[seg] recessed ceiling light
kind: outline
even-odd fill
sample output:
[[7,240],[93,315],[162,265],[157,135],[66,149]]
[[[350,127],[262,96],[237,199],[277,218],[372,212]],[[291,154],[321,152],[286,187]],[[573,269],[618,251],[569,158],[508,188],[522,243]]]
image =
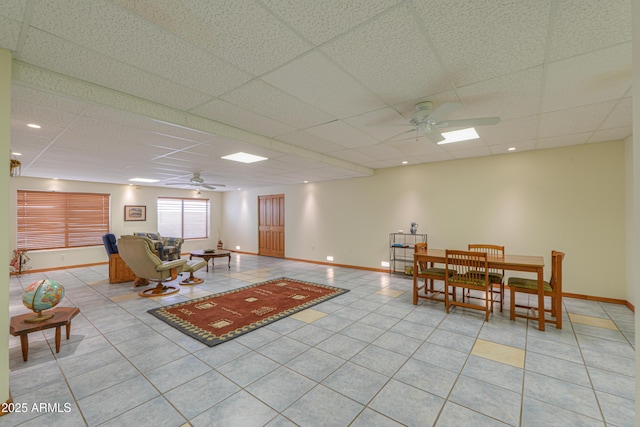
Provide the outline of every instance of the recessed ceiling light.
[[306,184],[310,181],[305,180],[302,182]]
[[468,128],[455,131],[441,133],[445,140],[438,143],[439,145],[456,142],[475,139],[479,139],[479,136],[473,127],[472,128]]
[[516,149],[516,147],[512,147],[508,148],[508,151],[515,151]]
[[133,179],[129,179],[129,181],[135,182],[152,183],[160,181],[156,179],[138,178],[131,178]]
[[267,160],[267,158],[265,157],[250,154],[242,152],[232,154],[225,156],[223,156],[222,159],[225,159],[245,163],[252,163],[260,161]]
[[10,153],[15,156],[21,156],[22,154],[23,153],[15,152]]
[[27,124],[28,127],[36,129],[40,129],[41,127],[40,125],[32,123]]
[[402,161],[403,166],[404,165],[408,164],[408,161]]

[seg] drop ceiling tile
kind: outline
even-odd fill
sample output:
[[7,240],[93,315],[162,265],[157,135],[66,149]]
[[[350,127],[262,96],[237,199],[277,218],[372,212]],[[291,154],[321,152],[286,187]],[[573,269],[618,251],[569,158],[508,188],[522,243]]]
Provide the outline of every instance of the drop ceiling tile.
[[[166,79],[96,53],[37,30],[30,30],[26,40],[22,59],[34,65],[109,88],[178,109],[187,109],[207,101],[211,97]],[[158,91],[157,87],[162,87],[163,91]]]
[[[33,121],[24,119],[12,118],[11,121],[11,129],[12,137],[14,136],[17,138],[24,137],[28,138],[32,137],[37,138],[41,138],[50,142],[63,132],[64,128],[59,126],[55,123],[49,121],[47,125],[39,129],[34,129],[27,126],[28,123],[33,123]],[[17,142],[12,140],[12,143]]]
[[321,109],[339,118],[349,117],[360,113],[381,108],[386,106],[380,99],[330,61],[327,57],[319,52],[315,51],[298,58],[262,77],[267,82],[289,94]]
[[557,2],[552,22],[553,28],[553,36],[549,48],[548,59],[554,61],[616,45],[631,40],[631,2],[627,0],[609,0],[604,2],[600,0],[583,0],[579,1],[565,1]]
[[632,135],[632,127],[628,126],[629,127],[613,128],[595,131],[586,142],[590,143],[594,143],[612,141],[619,140],[621,141]]
[[87,2],[79,0],[61,0],[54,2],[41,4],[33,11],[32,26],[103,55],[200,91],[209,95],[217,95],[232,89],[251,79],[251,75],[211,55],[204,54],[201,48],[188,44],[171,33],[110,2]]
[[345,148],[342,145],[332,142],[303,130],[304,131],[298,131],[283,135],[278,136],[277,139],[288,143],[292,145],[314,151],[320,153],[324,153]]
[[629,126],[632,122],[632,97],[628,97],[624,98],[618,103],[610,114],[601,125],[601,129],[622,127]]
[[325,139],[345,147],[351,148],[375,144],[377,142],[374,138],[341,121],[335,121],[328,123],[306,129],[307,132],[318,137]]
[[27,0],[4,0],[0,5],[0,16],[9,18],[16,21],[22,22],[26,10],[26,6]]
[[478,127],[477,130],[482,139],[490,146],[505,143],[512,143],[534,139],[537,137],[538,123],[538,115],[531,116],[508,120],[502,120],[498,125]]
[[592,134],[590,131],[586,133],[578,133],[570,135],[565,135],[557,136],[546,138],[540,138],[536,143],[536,149],[542,149],[555,148],[567,146],[584,144],[589,138]]
[[548,64],[543,95],[542,112],[564,109],[622,97],[631,85],[631,43],[625,43],[614,47],[574,57],[564,60]]
[[485,146],[480,146],[474,148],[451,151],[450,153],[455,159],[470,158],[488,156],[492,154],[490,149]]
[[83,112],[87,105],[86,103],[59,95],[18,84],[12,84],[12,102],[18,102],[30,104],[36,106],[73,113],[79,114]]
[[12,99],[11,104],[11,118],[25,123],[35,123],[40,125],[44,128],[53,128],[60,129],[69,125],[77,116],[76,114],[31,104],[20,101],[16,99]]
[[264,0],[264,4],[315,45],[319,45],[359,25],[398,3],[400,0],[352,0],[348,1],[338,0],[324,0],[320,2],[313,0]]
[[[509,154],[533,150],[536,148],[536,143],[534,139],[512,143],[496,145],[492,145],[489,147],[493,155],[494,154]],[[516,151],[509,151],[509,148],[516,147]]]
[[18,47],[18,43],[21,27],[22,26],[20,22],[0,16],[0,47],[12,51],[17,51]]
[[[197,25],[205,29],[204,31],[191,30],[184,36],[186,40],[214,54],[218,57],[254,75],[258,76],[271,70],[279,65],[296,57],[311,47],[307,42],[302,39],[286,25],[256,2],[229,0],[215,2],[215,5],[197,0],[181,2],[175,13],[184,14],[183,21],[189,24],[194,16],[198,17]],[[165,26],[166,19],[162,19],[160,24]]]
[[504,1],[486,0],[469,2],[465,1],[436,0],[427,2],[416,2],[415,7],[418,14],[425,22],[425,26],[433,45],[439,53],[446,67],[452,75],[457,87],[536,66],[541,65],[544,59],[551,0],[531,1]]
[[228,102],[296,128],[301,129],[332,121],[336,118],[328,114],[315,107],[297,99],[268,84],[261,80],[254,80],[229,93],[222,96],[221,98]]
[[519,117],[530,116],[538,113],[541,101],[540,96],[543,80],[543,67],[539,66],[513,73],[478,83],[465,86],[458,89],[458,93],[463,105],[462,109],[458,111],[458,115],[464,114],[468,117],[480,117],[497,116],[504,120]]
[[259,114],[240,107],[220,99],[215,99],[195,108],[190,111],[201,116],[255,133],[272,137],[274,136],[292,132],[294,128]]
[[323,45],[321,49],[340,66],[390,105],[444,91],[450,87],[450,83],[437,57],[429,47],[427,42],[413,15],[405,4],[375,19]]
[[577,133],[576,130],[585,131],[593,131],[597,129],[602,121],[616,105],[616,101],[609,101],[570,109],[540,114],[539,132],[538,136],[542,138]]

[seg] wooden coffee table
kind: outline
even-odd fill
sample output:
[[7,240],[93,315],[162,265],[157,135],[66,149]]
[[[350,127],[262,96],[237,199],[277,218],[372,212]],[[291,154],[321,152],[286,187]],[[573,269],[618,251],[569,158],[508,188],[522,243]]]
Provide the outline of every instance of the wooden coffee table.
[[212,262],[212,266],[214,266],[213,258],[221,258],[228,257],[228,268],[230,269],[231,252],[227,250],[216,249],[215,252],[204,252],[204,250],[196,250],[190,252],[190,260],[195,257],[203,258],[207,263],[206,270],[208,273],[208,262],[211,258]]
[[34,312],[12,317],[10,321],[10,334],[14,336],[20,336],[23,360],[27,362],[28,354],[28,334],[32,332],[40,331],[56,327],[55,336],[56,353],[59,353],[61,337],[61,326],[66,325],[66,336],[69,340],[70,334],[71,320],[81,311],[77,308],[73,307],[57,307],[43,312],[45,315],[53,312],[54,316],[45,321],[34,323],[25,322],[25,319],[32,318],[35,314]]

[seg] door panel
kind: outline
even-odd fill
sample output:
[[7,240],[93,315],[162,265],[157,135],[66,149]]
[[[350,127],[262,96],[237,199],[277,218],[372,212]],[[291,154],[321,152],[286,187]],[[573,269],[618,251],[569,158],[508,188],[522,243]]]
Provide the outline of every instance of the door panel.
[[258,206],[259,210],[259,254],[262,255],[284,258],[284,231],[285,227],[284,218],[284,194],[259,196],[259,202]]

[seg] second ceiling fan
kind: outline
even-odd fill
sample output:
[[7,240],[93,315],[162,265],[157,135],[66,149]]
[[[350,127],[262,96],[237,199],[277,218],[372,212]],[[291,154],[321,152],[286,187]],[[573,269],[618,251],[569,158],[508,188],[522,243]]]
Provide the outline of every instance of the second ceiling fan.
[[222,184],[213,184],[205,183],[204,179],[201,177],[199,172],[195,172],[188,182],[170,183],[165,184],[168,185],[191,186],[198,188],[203,188],[213,190],[217,187],[226,187]]

